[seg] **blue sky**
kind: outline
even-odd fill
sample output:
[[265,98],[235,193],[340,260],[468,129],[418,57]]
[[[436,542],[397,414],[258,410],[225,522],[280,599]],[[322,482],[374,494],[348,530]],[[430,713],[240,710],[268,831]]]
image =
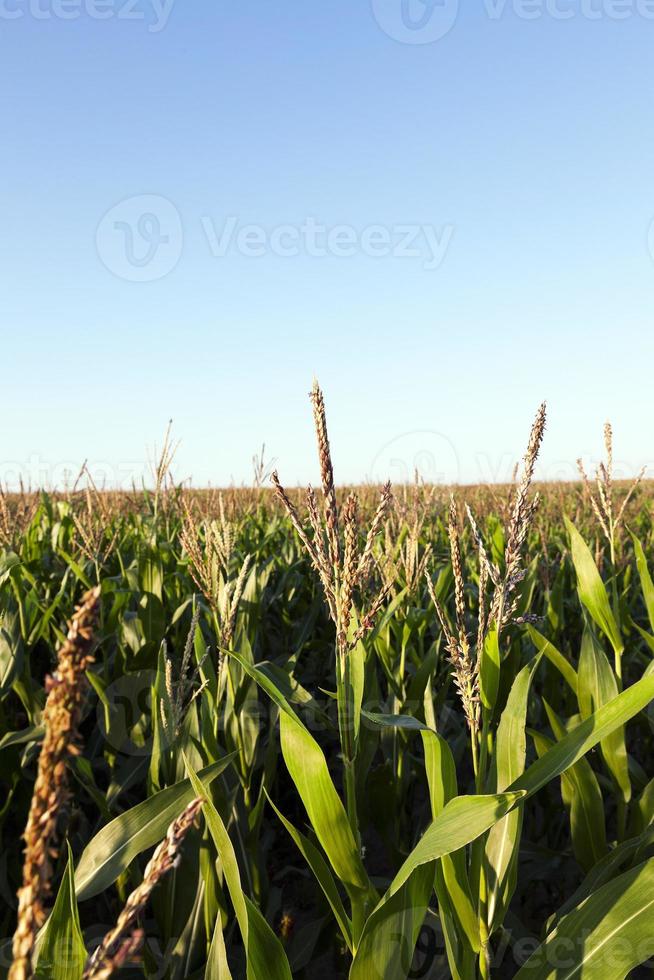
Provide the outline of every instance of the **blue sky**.
[[395,0],[312,2],[121,0],[0,0],[0,68],[4,151],[0,164],[3,419],[0,476],[12,482],[20,472],[57,483],[87,456],[98,475],[119,484],[141,474],[146,454],[172,416],[180,446],[174,472],[199,484],[250,481],[252,456],[264,441],[287,483],[317,479],[308,393],[314,373],[325,389],[337,479],[406,478],[417,463],[427,478],[468,480],[505,478],[524,447],[536,405],[546,397],[550,416],[540,472],[544,477],[573,476],[574,458],[599,459],[605,418],[614,421],[617,463],[626,474],[654,461],[652,401],[654,266],[648,239],[654,214],[653,72],[654,6],[649,0],[492,0],[427,7],[419,0]]

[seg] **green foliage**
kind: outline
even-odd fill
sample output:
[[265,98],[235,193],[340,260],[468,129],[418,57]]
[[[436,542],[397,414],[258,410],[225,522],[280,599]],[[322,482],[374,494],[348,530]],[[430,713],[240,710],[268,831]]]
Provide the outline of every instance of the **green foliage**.
[[45,927],[38,951],[38,959],[35,974],[36,980],[79,980],[82,974],[87,954],[81,930],[75,892],[73,859],[69,844],[68,848],[68,860],[52,912]]
[[[650,956],[654,865],[654,738],[650,709],[654,694],[653,528],[647,499],[631,501],[630,529],[604,548],[592,515],[580,508],[576,491],[545,490],[538,522],[525,541],[529,560],[508,621],[487,631],[479,659],[478,730],[471,732],[453,678],[453,667],[419,562],[430,547],[430,580],[447,622],[458,629],[445,500],[422,489],[375,540],[373,582],[357,596],[349,637],[365,619],[366,601],[385,575],[389,593],[374,625],[339,663],[319,585],[292,527],[262,491],[185,501],[207,517],[197,528],[200,551],[208,555],[211,539],[227,543],[224,559],[212,556],[214,600],[201,592],[181,533],[187,516],[176,490],[114,502],[83,548],[76,522],[84,519],[84,502],[44,495],[0,557],[0,830],[3,846],[3,898],[10,900],[21,883],[21,845],[43,730],[43,708],[56,651],[81,590],[100,581],[102,593],[95,654],[80,730],[80,754],[69,758],[68,857],[54,860],[51,911],[38,940],[37,978],[80,978],[86,956],[139,882],[152,849],[191,800],[202,797],[202,818],[184,841],[179,864],[160,882],[140,920],[147,938],[132,976],[196,978],[403,980],[410,977],[555,977],[562,942],[571,952],[565,976],[620,978]],[[467,492],[490,560],[501,576],[506,538],[496,497],[474,488]],[[480,603],[479,544],[467,526],[460,538],[465,587],[461,598],[466,635],[474,636]],[[230,636],[223,619],[247,556],[251,557]],[[15,928],[15,910],[8,906],[1,919],[6,940]],[[524,940],[537,950],[524,964]]]

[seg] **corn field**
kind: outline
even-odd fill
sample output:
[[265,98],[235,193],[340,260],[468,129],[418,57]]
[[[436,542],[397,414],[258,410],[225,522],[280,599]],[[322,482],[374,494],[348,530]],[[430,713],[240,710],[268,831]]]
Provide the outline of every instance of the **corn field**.
[[261,463],[252,487],[209,492],[176,485],[169,475],[174,448],[167,437],[151,487],[124,494],[98,489],[85,471],[68,491],[4,493],[0,496],[0,775],[2,972],[11,979],[89,980],[103,977],[400,980],[404,978],[615,978],[649,976],[654,955],[654,569],[653,488],[640,477],[632,485],[613,479],[611,427],[605,426],[606,461],[575,483],[536,485],[533,475],[545,430],[545,406],[525,426],[524,459],[511,486],[447,487],[429,485],[341,487],[334,475],[323,394],[316,384],[310,396],[322,485],[314,491],[285,486],[282,472],[265,481]]

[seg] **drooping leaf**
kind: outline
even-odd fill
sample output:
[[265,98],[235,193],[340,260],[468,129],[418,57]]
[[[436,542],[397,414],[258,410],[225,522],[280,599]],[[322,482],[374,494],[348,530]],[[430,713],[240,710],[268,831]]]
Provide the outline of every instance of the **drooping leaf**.
[[449,802],[429,826],[418,843],[413,849],[393,879],[387,893],[388,897],[394,895],[418,867],[458,850],[478,837],[499,820],[522,799],[526,796],[525,790],[517,790],[500,794],[457,797]]

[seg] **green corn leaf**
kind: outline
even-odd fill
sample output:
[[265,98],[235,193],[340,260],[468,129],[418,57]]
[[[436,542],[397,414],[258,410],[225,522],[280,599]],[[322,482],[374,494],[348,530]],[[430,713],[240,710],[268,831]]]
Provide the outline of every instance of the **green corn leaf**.
[[640,541],[631,530],[629,532],[633,542],[638,573],[640,578],[641,586],[651,628],[654,632],[654,583],[650,574],[644,550]]
[[12,570],[22,566],[22,559],[12,551],[5,551],[0,558],[0,586],[2,586],[7,580],[11,574]]
[[227,956],[220,912],[219,912],[216,918],[213,934],[208,954],[207,960],[206,977],[214,977],[218,980],[232,980],[232,975],[228,965]]
[[301,705],[311,709],[314,715],[327,725],[331,724],[329,716],[312,696],[298,681],[294,676],[274,663],[266,661],[259,661],[256,666],[261,673],[267,675],[280,692],[290,704]]
[[[495,751],[495,758],[497,779],[496,790],[503,791],[524,772],[526,757],[526,739],[525,730],[527,707],[532,678],[541,658],[540,653],[520,671],[514,681],[498,726]],[[522,825],[523,808],[516,808],[491,828],[486,844],[485,859],[490,872],[486,875],[489,883],[487,911],[489,930],[493,932],[493,926],[501,922],[515,888],[516,878],[516,864]]]
[[422,738],[425,755],[425,765],[433,819],[437,817],[448,803],[458,795],[456,771],[456,765],[449,745],[443,737],[425,727]]
[[[171,980],[184,980],[191,975],[193,965],[204,960],[206,953],[206,935],[204,917],[205,883],[203,877],[197,875],[197,864],[192,867],[186,858],[176,873],[174,886],[173,903],[166,908],[172,922],[185,922],[180,934],[172,949],[171,959],[175,965],[171,975]],[[189,910],[187,903],[188,896],[194,894],[194,900]],[[185,870],[188,873],[184,881]]]
[[312,826],[336,873],[349,892],[368,892],[371,887],[349,824],[345,810],[331,780],[324,754],[306,728],[291,714],[283,711],[280,716],[280,731],[282,751],[286,765],[302,799]]
[[8,692],[14,682],[21,674],[25,657],[24,644],[21,633],[19,615],[17,610],[12,612],[5,613],[0,630],[0,697]]
[[210,833],[219,855],[228,890],[230,895],[246,952],[248,980],[292,980],[289,964],[282,945],[261,913],[243,892],[236,855],[228,833],[218,812],[208,797],[203,782],[186,760],[186,766],[194,794],[203,798],[203,812]]
[[0,738],[0,750],[13,746],[28,743],[32,741],[40,741],[43,737],[45,729],[42,725],[34,725],[20,731],[12,732],[8,732]]
[[430,731],[429,727],[412,716],[404,714],[385,714],[363,710],[361,713],[363,718],[372,725],[377,728],[385,729],[389,728],[394,729],[402,729],[412,731]]
[[300,851],[312,870],[331,907],[342,934],[350,950],[353,948],[351,923],[346,913],[335,882],[327,864],[320,852],[305,835],[300,832],[288,821],[270,798],[269,796],[268,801]]
[[[436,869],[436,892],[442,917],[448,921],[450,932],[456,933],[457,960],[465,956],[466,952],[477,953],[481,947],[478,918],[469,883],[465,851],[461,849],[441,858]],[[425,729],[422,735],[425,757],[425,765],[430,795],[432,814],[434,819],[441,813],[447,803],[457,796],[456,766],[448,743],[438,734]],[[451,970],[453,965],[448,951]]]
[[634,622],[633,624],[637,631],[643,639],[652,653],[654,654],[654,636],[651,635],[636,623]]
[[73,557],[64,550],[58,547],[57,551],[71,569],[76,578],[83,584],[86,589],[92,588],[93,584],[79,564]]
[[[418,870],[428,866],[433,880],[434,862],[473,841],[505,816],[509,811],[566,770],[619,725],[623,725],[646,706],[654,697],[654,673],[645,676],[566,735],[512,783],[506,793],[487,796],[463,796],[452,799],[432,822],[399,870],[386,893],[372,912],[363,930],[361,944],[366,943],[366,949],[374,950],[378,930],[380,947],[385,943],[388,956],[397,956],[397,942],[393,945],[382,939],[387,933],[389,919],[397,929],[397,916],[403,915],[411,901],[410,888],[416,887],[415,907],[420,910],[424,883],[421,875],[414,886],[411,879]],[[360,972],[352,976],[377,978],[375,963],[357,949],[353,966],[361,955]],[[388,913],[385,907],[402,888],[402,894]],[[396,973],[397,978],[405,977],[407,973]],[[403,940],[405,951],[407,931]]]
[[[356,757],[359,739],[361,718],[361,714],[364,691],[365,663],[365,648],[363,642],[359,640],[346,658],[343,681],[351,703],[354,755]],[[352,637],[358,624],[358,620],[353,611],[349,631],[350,638]]]
[[527,795],[523,789],[516,791],[492,795],[460,796],[450,801],[432,822],[405,861],[391,883],[386,895],[393,896],[418,867],[458,850],[478,837],[499,820]]
[[448,896],[447,886],[441,867],[437,861],[435,873],[435,888],[438,899],[438,911],[448,964],[452,980],[477,980],[477,964],[478,954],[472,947],[466,937],[462,932],[454,916]]
[[635,812],[631,815],[635,828],[643,830],[651,824],[654,819],[654,777],[646,784],[636,802]]
[[[590,631],[586,630],[583,637],[578,671],[579,681],[578,703],[582,719],[589,717],[593,712],[616,697],[618,693],[618,685],[609,661]],[[624,729],[619,727],[599,743],[603,757],[617,785],[624,801],[628,803],[631,797],[631,787]]]
[[[561,775],[561,785],[563,801],[569,813],[573,848],[578,862],[585,871],[589,870],[606,855],[606,838],[603,799],[596,777],[587,759],[582,758]],[[566,735],[566,728],[548,703],[543,701],[551,725],[557,741]],[[537,747],[541,752],[546,740],[543,735],[535,737]]]
[[348,821],[347,815],[331,779],[323,751],[295,714],[271,679],[232,652],[231,655],[280,708],[280,738],[284,761],[303,802],[313,828],[337,876],[352,895],[371,894],[372,890]]
[[[195,796],[189,779],[184,779],[154,795],[117,817],[99,831],[86,847],[79,861],[75,876],[75,885],[79,901],[86,900],[103,891],[112,884],[138,854],[157,843],[163,838],[169,825]],[[234,753],[202,770],[198,775],[204,785],[208,785],[227,768],[234,757]]]
[[287,956],[281,943],[258,908],[246,895],[245,902],[248,915],[249,930],[248,939],[248,971],[248,980],[293,980]]
[[500,665],[500,656],[498,632],[496,628],[491,628],[482,647],[480,669],[480,692],[481,702],[485,710],[491,712],[495,705],[499,685]]
[[562,918],[557,926],[517,973],[516,980],[603,980],[622,980],[631,970],[654,955],[654,936],[651,923],[654,912],[654,858],[624,873],[601,887],[571,912]]
[[349,980],[399,980],[408,976],[416,940],[435,882],[436,860],[460,849],[482,833],[522,798],[525,794],[515,793],[492,796],[463,796],[452,799],[432,822],[395,877],[388,890],[367,919],[355,954]]
[[152,718],[153,737],[152,742],[152,749],[149,767],[149,781],[148,786],[151,791],[158,791],[165,780],[160,779],[161,770],[165,770],[164,761],[168,739],[166,731],[174,731],[173,707],[171,703],[166,678],[166,648],[163,642],[159,649],[156,674],[151,690]]
[[536,649],[557,668],[563,678],[574,693],[577,694],[578,681],[576,672],[574,668],[563,654],[547,639],[537,630],[531,625],[527,625],[527,631]]
[[617,657],[622,653],[624,646],[621,635],[607,596],[606,590],[590,550],[573,524],[565,517],[565,523],[570,539],[572,558],[576,573],[580,599],[598,626],[610,641]]
[[642,678],[594,713],[561,739],[540,758],[529,767],[524,774],[512,783],[509,789],[513,791],[524,790],[530,796],[574,764],[603,739],[643,710],[654,697],[654,674],[645,674]]
[[87,957],[87,953],[82,934],[75,893],[73,858],[69,843],[67,845],[68,861],[52,912],[48,919],[39,943],[39,952],[35,976],[36,980],[78,980],[82,975]]
[[612,849],[591,869],[579,886],[566,902],[558,910],[550,929],[565,915],[579,905],[602,886],[615,878],[620,871],[626,870],[626,866],[634,863],[641,863],[640,851],[651,846],[654,842],[654,827],[649,827],[639,835],[623,842]]
[[434,863],[429,863],[417,869],[409,878],[389,899],[382,902],[367,919],[353,961],[349,975],[350,980],[399,980],[409,975],[414,950],[434,886]]

